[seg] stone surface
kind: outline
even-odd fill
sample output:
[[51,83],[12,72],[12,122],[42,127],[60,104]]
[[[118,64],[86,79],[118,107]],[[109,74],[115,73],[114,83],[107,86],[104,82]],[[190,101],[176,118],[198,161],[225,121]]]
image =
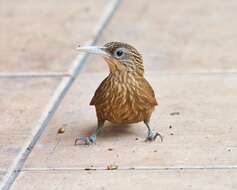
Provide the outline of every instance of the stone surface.
[[[108,127],[98,136],[97,145],[88,146],[74,146],[74,141],[77,136],[89,134],[96,129],[97,122],[94,109],[89,104],[91,98],[100,81],[104,78],[105,74],[101,75],[80,75],[78,79],[70,91],[65,100],[34,149],[26,163],[24,168],[41,168],[88,167],[92,166],[105,168],[108,164],[116,164],[122,167],[138,167],[147,166],[151,167],[158,166],[164,167],[181,166],[214,166],[218,165],[225,166],[235,165],[237,162],[237,149],[234,148],[229,151],[229,147],[237,145],[236,135],[237,131],[235,126],[237,119],[235,116],[237,109],[237,100],[235,95],[237,90],[237,75],[206,75],[202,74],[192,75],[158,75],[155,73],[147,73],[147,78],[151,83],[155,90],[159,104],[151,119],[151,126],[164,135],[164,142],[162,143],[158,140],[152,143],[143,142],[148,132],[143,123],[135,124],[131,126],[115,126],[107,123]],[[56,134],[60,126],[65,128],[65,134]],[[110,148],[114,149],[111,151],[107,150]]]
[[48,103],[60,79],[30,79],[32,80],[24,79],[0,79],[0,118],[1,123],[0,128],[0,170],[7,170],[11,165],[23,146],[31,137],[31,133],[34,128],[37,124],[42,112]]
[[1,182],[5,174],[5,172],[1,171],[0,172],[0,182]]
[[11,1],[5,0],[0,1],[0,21],[1,25],[0,34],[0,50],[1,54],[0,59],[0,72],[23,72],[32,71],[36,72],[55,71],[66,71],[75,57],[77,53],[75,50],[78,44],[83,44],[94,37],[94,32],[96,25],[103,14],[106,6],[109,1],[105,0],[96,1],[92,0],[84,1],[83,0],[77,1],[53,0],[37,1],[37,5],[34,0],[28,0],[24,3],[20,3],[16,0]]
[[175,171],[139,171],[133,170],[135,171],[66,171],[44,172],[22,172],[12,189],[15,190],[46,190],[50,189],[65,190],[75,190],[79,189],[92,190],[96,189],[101,190],[108,190],[112,188],[114,190],[135,189],[139,190],[150,189],[181,190],[198,190],[203,189],[214,190],[235,190],[237,187],[237,182],[236,180],[237,174],[236,170],[197,170]]
[[[106,29],[99,43],[100,45],[110,41],[123,41],[134,45],[143,54],[145,65],[147,70],[152,70],[174,72],[206,72],[213,71],[217,72],[230,71],[237,71],[237,57],[235,52],[237,41],[236,32],[237,34],[236,17],[237,1],[231,0],[227,2],[222,0],[207,0],[192,1],[188,0],[172,1],[152,1],[152,3],[142,0],[133,0],[129,1],[124,1],[112,21]],[[97,63],[101,59],[94,58],[88,61],[89,64],[84,68],[84,72],[105,72],[104,66]]]

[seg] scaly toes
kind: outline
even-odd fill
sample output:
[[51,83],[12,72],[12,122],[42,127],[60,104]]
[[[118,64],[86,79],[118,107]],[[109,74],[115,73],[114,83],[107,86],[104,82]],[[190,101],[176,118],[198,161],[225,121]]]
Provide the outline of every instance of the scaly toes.
[[89,139],[91,143],[95,143],[96,142],[96,138],[97,138],[96,134],[92,134],[89,138]]
[[83,137],[85,136],[77,138],[76,137],[74,144],[75,145],[90,145],[94,143],[95,143],[96,139],[96,135],[92,134],[94,135],[92,135],[88,137]]
[[74,145],[90,145],[91,143],[89,139],[89,137],[79,137],[75,139]]
[[89,138],[90,137],[78,137],[80,138],[76,138],[74,144],[75,145],[88,145],[92,144],[92,143]]

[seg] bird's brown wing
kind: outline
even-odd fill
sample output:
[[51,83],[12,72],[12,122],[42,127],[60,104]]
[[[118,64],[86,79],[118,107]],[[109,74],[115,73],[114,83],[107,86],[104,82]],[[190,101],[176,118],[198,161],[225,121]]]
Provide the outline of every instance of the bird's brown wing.
[[138,92],[139,98],[140,96],[144,103],[145,102],[146,102],[153,106],[158,105],[155,95],[153,88],[151,86],[148,81],[144,78],[140,78],[139,80],[140,88],[139,87],[137,94]]
[[105,99],[104,101],[105,97],[103,93],[104,93],[106,89],[105,88],[106,84],[105,84],[107,80],[107,78],[105,78],[101,83],[95,92],[95,93],[90,103],[90,105],[94,105],[98,102],[101,103],[105,101]]

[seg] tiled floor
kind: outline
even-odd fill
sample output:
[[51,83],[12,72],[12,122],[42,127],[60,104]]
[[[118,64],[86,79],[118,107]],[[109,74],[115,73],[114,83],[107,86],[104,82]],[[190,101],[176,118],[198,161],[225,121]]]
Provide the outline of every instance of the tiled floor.
[[0,79],[0,87],[1,91],[0,94],[1,98],[0,103],[1,107],[0,108],[1,115],[0,116],[1,123],[0,132],[0,168],[7,171],[14,161],[15,157],[19,154],[23,145],[31,138],[31,134],[33,129],[37,124],[37,122],[40,116],[51,97],[55,89],[59,82],[59,79],[37,79],[37,78],[29,80],[27,79],[11,79]]
[[[13,190],[21,190],[23,186],[25,190],[39,189],[41,190],[56,189],[60,190],[69,189],[84,189],[89,190],[100,189],[107,190],[112,189],[116,190],[127,189],[132,189],[143,190],[149,188],[170,190],[179,189],[186,190],[213,189],[236,189],[237,182],[233,179],[237,177],[237,172],[233,170],[187,170],[181,171],[177,170],[171,171],[168,170],[162,171],[149,170],[139,171],[134,170],[130,171],[123,171],[118,171],[55,171],[43,172],[37,171],[29,172],[25,172],[17,179],[16,184],[13,188]],[[38,181],[38,183],[32,183],[32,181]]]
[[[0,3],[0,21],[4,27],[0,28],[1,51],[0,62],[0,103],[0,189],[29,190],[37,190],[56,189],[60,190],[83,189],[94,190],[101,189],[144,189],[148,188],[174,190],[184,190],[216,189],[235,190],[237,186],[237,129],[235,125],[237,121],[237,89],[236,56],[234,51],[237,43],[235,22],[237,1],[207,0],[156,1],[134,0],[129,1],[123,0],[118,7],[119,0],[59,1],[49,1],[37,2],[30,0],[23,4],[5,0]],[[135,45],[144,56],[146,76],[154,88],[159,104],[153,115],[151,122],[152,127],[164,135],[163,144],[158,140],[152,143],[144,142],[147,130],[142,123],[127,126],[117,126],[107,123],[107,127],[98,137],[97,144],[90,146],[74,146],[74,139],[78,136],[91,133],[96,127],[96,117],[94,108],[88,105],[97,86],[108,73],[108,68],[101,58],[91,56],[86,61],[82,71],[72,85],[73,79],[84,59],[76,58],[75,46],[96,42],[101,45],[111,40],[124,41]],[[66,128],[64,134],[56,133],[60,127]],[[109,165],[116,166],[116,170],[107,171]],[[80,62],[74,63],[77,67],[71,67],[75,59]],[[57,112],[52,115],[54,108]]]
[[[231,71],[235,72],[237,69],[235,51],[237,42],[236,14],[237,1],[231,0],[227,2],[222,0],[181,0],[177,1],[169,0],[165,1],[155,0],[150,3],[144,0],[134,0],[130,1],[124,1],[104,33],[101,38],[99,44],[104,44],[105,42],[117,40],[127,42],[137,47],[143,53],[146,70],[150,70],[160,72],[184,73],[211,72],[227,72]],[[88,64],[84,68],[85,72],[105,71],[105,68],[98,64],[99,60],[93,56],[93,60],[88,60]]]
[[1,51],[0,62],[5,64],[0,64],[0,72],[49,72],[51,71],[58,72],[62,71],[66,72],[76,54],[75,48],[80,44],[84,44],[89,40],[94,37],[94,29],[99,20],[102,15],[109,0],[105,0],[95,1],[91,0],[87,1],[80,0],[80,1],[51,0],[35,2],[34,0],[29,0],[24,3],[19,3],[15,0],[10,2],[4,0],[0,2],[1,29],[0,42],[1,40],[0,49]]

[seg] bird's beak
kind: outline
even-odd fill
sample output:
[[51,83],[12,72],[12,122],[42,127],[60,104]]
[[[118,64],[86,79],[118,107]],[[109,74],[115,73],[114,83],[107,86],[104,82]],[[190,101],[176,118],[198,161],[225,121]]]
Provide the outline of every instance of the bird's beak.
[[81,46],[77,47],[77,50],[83,52],[94,54],[101,55],[102,57],[109,58],[111,57],[109,53],[106,52],[106,47],[100,46],[86,46],[80,47]]

